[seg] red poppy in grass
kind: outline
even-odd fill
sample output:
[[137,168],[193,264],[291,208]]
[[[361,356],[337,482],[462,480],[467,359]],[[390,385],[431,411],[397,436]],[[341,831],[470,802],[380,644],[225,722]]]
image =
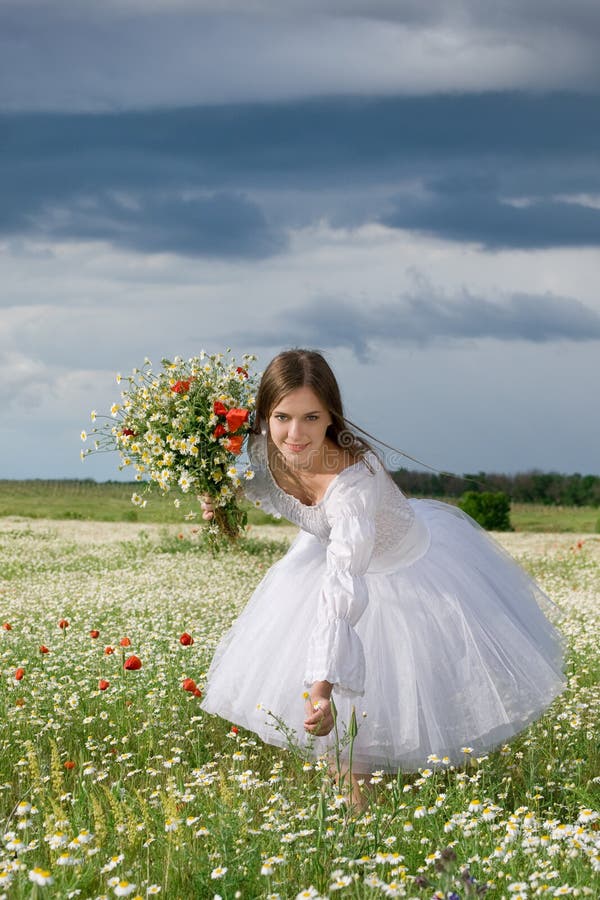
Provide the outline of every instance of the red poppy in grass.
[[19,667],[15,670],[14,677],[17,681],[21,681],[25,674],[25,669],[21,667]]
[[241,453],[243,441],[244,439],[242,435],[235,435],[226,439],[224,443],[225,448],[230,452],[236,455]]
[[46,654],[50,652],[48,647],[47,647],[44,645],[40,645],[39,650],[40,653],[42,654]]
[[91,638],[95,639],[99,637],[100,633],[98,629],[92,629],[94,630],[90,630],[89,634]]
[[4,630],[8,631],[12,630],[12,626],[10,623],[6,622],[2,626]]
[[122,436],[135,436],[135,433],[132,429],[128,428],[123,428],[121,432]]
[[213,405],[213,410],[215,415],[220,416],[226,416],[227,412],[227,407],[223,403],[219,401],[215,401]]
[[248,371],[244,368],[242,366],[238,366],[236,369],[236,373],[243,375],[243,377],[247,379],[249,377],[248,375]]
[[183,394],[188,393],[190,386],[190,380],[182,380],[177,382],[171,387],[171,391],[176,393]]
[[105,646],[104,654],[106,655],[110,655],[114,653],[115,651],[113,647],[111,646],[107,646],[106,648]]
[[196,687],[193,692],[194,696],[198,697],[202,697],[202,692]]
[[188,633],[184,632],[179,639],[181,644],[184,646],[189,646],[193,645],[194,641],[193,637]]
[[248,419],[249,413],[247,409],[233,408],[227,412],[226,417],[227,424],[229,432],[236,432]]
[[233,725],[230,730],[231,732],[232,733],[236,735],[239,733],[239,730],[237,726]]
[[98,683],[98,688],[101,692],[102,691],[106,690],[110,685],[108,681],[104,679],[100,679]]
[[142,662],[140,658],[135,655],[131,655],[124,663],[124,669],[129,670],[139,670],[142,666]]
[[223,424],[219,423],[214,430],[213,435],[216,440],[226,434],[227,430]]
[[185,678],[182,683],[182,688],[186,691],[190,692],[194,692],[197,688],[195,681],[191,678]]
[[121,647],[127,647],[131,646],[131,642],[129,638],[125,635],[119,642]]
[[68,770],[70,770],[74,769],[76,764],[75,762],[71,760],[67,760],[64,764],[64,768]]
[[68,620],[64,619],[60,619],[57,626],[63,630],[65,630],[70,627],[70,624]]

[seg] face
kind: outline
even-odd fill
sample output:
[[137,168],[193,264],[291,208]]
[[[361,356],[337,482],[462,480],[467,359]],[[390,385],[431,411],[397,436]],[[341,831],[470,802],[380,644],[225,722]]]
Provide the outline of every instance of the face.
[[318,397],[310,387],[302,387],[290,392],[275,406],[269,418],[269,432],[273,442],[288,464],[306,466],[315,460],[320,459],[325,440],[327,427],[331,424],[331,416]]

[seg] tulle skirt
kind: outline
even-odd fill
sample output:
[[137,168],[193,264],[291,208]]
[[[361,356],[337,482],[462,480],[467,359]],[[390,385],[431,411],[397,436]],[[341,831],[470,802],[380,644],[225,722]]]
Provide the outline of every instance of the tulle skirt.
[[[364,648],[367,669],[364,696],[333,695],[338,714],[338,737],[342,758],[349,757],[349,726],[353,709],[359,729],[353,742],[354,772],[417,770],[432,754],[456,764],[465,759],[464,747],[477,756],[501,745],[537,718],[563,689],[563,641],[545,613],[552,617],[558,609],[516,562],[471,519],[453,506],[429,500],[412,500],[411,504],[431,535],[426,552],[416,560],[387,573],[366,572],[369,603],[356,628]],[[316,619],[317,603],[326,565],[326,547],[311,535],[301,531],[286,555],[271,568],[215,652],[208,674],[203,709],[254,732],[269,744],[285,747],[292,741],[310,756],[319,756],[332,750],[335,736],[316,738],[304,732],[305,706],[303,682],[308,641]]]

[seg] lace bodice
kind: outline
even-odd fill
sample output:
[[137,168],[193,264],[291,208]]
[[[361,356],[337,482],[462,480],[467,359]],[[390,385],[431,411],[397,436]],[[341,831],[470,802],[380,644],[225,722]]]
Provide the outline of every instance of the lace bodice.
[[373,501],[373,512],[375,535],[373,554],[375,558],[394,550],[410,528],[414,517],[413,509],[374,453],[368,452],[365,458],[346,468],[332,479],[321,501],[312,506],[308,506],[279,487],[270,471],[268,464],[266,436],[261,435],[252,437],[249,447],[250,461],[256,476],[245,485],[246,497],[267,513],[284,518],[315,536],[323,543],[328,543],[333,519],[344,512],[344,505],[368,494]]

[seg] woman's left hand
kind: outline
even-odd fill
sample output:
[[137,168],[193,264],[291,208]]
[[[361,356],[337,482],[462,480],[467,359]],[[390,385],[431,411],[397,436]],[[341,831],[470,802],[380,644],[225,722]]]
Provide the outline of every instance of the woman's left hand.
[[304,723],[304,730],[316,736],[324,736],[330,733],[333,728],[334,723],[330,700],[324,697],[306,698],[306,717]]

